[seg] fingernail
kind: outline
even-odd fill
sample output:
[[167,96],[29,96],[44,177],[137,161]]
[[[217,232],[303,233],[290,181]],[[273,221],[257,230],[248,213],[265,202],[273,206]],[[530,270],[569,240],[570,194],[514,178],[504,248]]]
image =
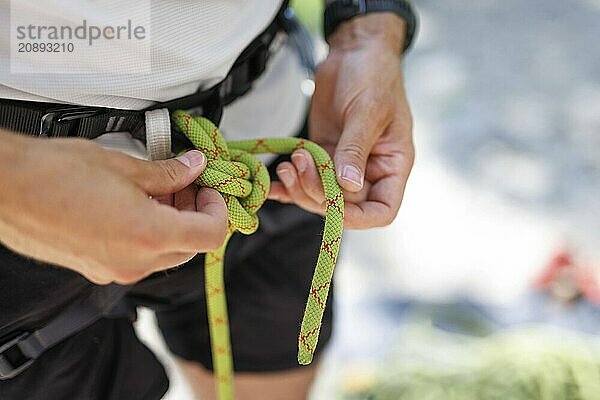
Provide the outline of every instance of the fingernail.
[[283,183],[286,187],[290,187],[293,186],[294,182],[294,177],[289,170],[285,169],[278,170],[278,174]]
[[364,182],[364,177],[357,167],[351,165],[347,165],[343,167],[340,178],[346,180],[355,184],[362,189]]
[[303,154],[299,153],[293,153],[291,157],[299,172],[302,173],[306,170],[307,166],[307,163],[306,158]]
[[193,169],[203,165],[205,161],[205,155],[200,151],[196,150],[192,150],[187,152],[181,156],[180,156],[175,159],[182,163],[189,168]]

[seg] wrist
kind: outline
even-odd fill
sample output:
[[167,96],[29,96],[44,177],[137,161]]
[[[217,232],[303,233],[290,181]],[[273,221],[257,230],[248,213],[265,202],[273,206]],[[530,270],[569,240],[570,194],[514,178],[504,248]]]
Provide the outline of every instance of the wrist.
[[364,46],[371,46],[375,44],[382,46],[400,56],[403,50],[406,36],[406,22],[396,14],[389,12],[378,12],[357,16],[340,24],[335,31],[329,36],[328,41],[330,45],[330,49],[336,50],[349,50]]

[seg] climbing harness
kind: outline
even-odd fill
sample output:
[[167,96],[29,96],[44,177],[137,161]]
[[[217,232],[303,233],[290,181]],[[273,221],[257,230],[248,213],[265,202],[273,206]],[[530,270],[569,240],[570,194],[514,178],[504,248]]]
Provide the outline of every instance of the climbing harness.
[[145,110],[130,110],[28,101],[0,98],[0,128],[35,136],[48,137],[75,137],[94,139],[108,132],[128,132],[135,138],[145,142],[145,112],[165,108],[170,110],[187,109],[200,110],[203,115],[218,123],[222,116],[223,108],[251,90],[255,82],[265,71],[271,55],[271,46],[280,33],[289,31],[289,35],[295,34],[292,30],[299,31],[298,24],[290,13],[286,13],[289,0],[284,0],[273,20],[240,54],[223,80],[208,88],[199,87],[197,92],[186,96],[164,102],[159,102]]
[[[273,21],[240,55],[224,80],[209,88],[201,88],[194,94],[155,105],[146,110],[129,110],[0,99],[0,127],[33,136],[48,137],[75,137],[95,139],[106,133],[119,131],[130,132],[133,137],[147,143],[149,159],[165,159],[173,152],[189,147],[189,142],[180,131],[169,135],[168,118],[168,110],[191,109],[218,123],[224,107],[249,91],[265,70],[270,54],[271,45],[280,32],[286,32],[299,52],[304,70],[311,76],[314,67],[313,50],[310,44],[310,37],[288,8],[285,0]],[[264,167],[250,154],[267,153],[288,154],[299,148],[304,148],[313,155],[325,187],[327,213],[323,240],[300,332],[298,360],[300,364],[310,364],[316,346],[343,225],[343,196],[337,182],[331,161],[325,151],[310,141],[296,138],[264,139],[225,143],[212,123],[194,117],[193,130],[218,135],[219,139],[213,142],[215,158],[207,151],[208,167],[198,181],[201,185],[213,187],[224,194],[229,210],[229,237],[236,230],[248,235],[258,228],[258,219],[255,214],[265,200],[269,189],[269,177]],[[112,317],[133,318],[132,310],[124,306],[122,300],[131,288],[126,286],[112,285],[109,289],[101,288],[63,310],[43,327],[25,332],[16,331],[0,339],[0,380],[13,378],[23,372],[38,358],[48,350],[101,318]],[[216,271],[210,282],[218,281],[211,299],[213,310],[222,310],[224,319],[215,318],[214,311],[210,320],[213,357],[216,375],[225,377],[219,380],[219,389],[220,399],[233,398],[232,381],[233,369],[222,274],[222,260],[227,239],[219,251],[206,256],[213,259],[214,266],[205,270]],[[180,130],[207,148],[213,148],[182,125]],[[179,124],[187,118],[179,111],[180,120],[173,119]],[[215,340],[224,345],[217,348]],[[164,140],[170,136],[172,141]]]
[[196,148],[204,153],[208,160],[206,168],[195,182],[201,186],[213,188],[222,194],[228,209],[228,232],[220,249],[206,255],[205,264],[205,284],[214,374],[219,400],[229,400],[234,398],[233,385],[233,361],[231,349],[224,281],[224,256],[228,239],[237,231],[243,234],[251,234],[257,230],[259,222],[256,214],[266,199],[270,188],[270,179],[266,168],[253,154],[273,153],[278,154],[289,154],[298,149],[305,149],[311,154],[317,166],[324,188],[326,209],[325,224],[321,246],[310,288],[298,340],[298,362],[303,365],[311,364],[317,344],[324,311],[343,230],[344,200],[342,191],[337,181],[333,163],[326,151],[316,144],[305,139],[293,138],[260,139],[225,142],[217,127],[206,118],[194,117],[183,111],[175,111],[172,116],[177,128],[185,134]]

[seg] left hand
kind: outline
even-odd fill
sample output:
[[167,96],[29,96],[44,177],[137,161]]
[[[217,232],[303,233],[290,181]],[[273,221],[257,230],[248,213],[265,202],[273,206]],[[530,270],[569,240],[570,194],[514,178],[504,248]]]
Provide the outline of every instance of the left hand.
[[[376,13],[355,18],[340,25],[330,39],[331,46],[329,55],[316,72],[316,89],[313,97],[309,119],[310,139],[324,147],[333,157],[339,182],[345,194],[345,227],[361,229],[388,225],[393,221],[400,207],[405,187],[414,159],[414,149],[412,137],[412,119],[405,93],[400,65],[401,50],[404,39],[404,21],[394,14]],[[307,150],[297,150],[291,155],[292,161],[281,163],[276,169],[281,182],[273,182],[269,198],[286,203],[294,203],[309,211],[324,215],[325,209],[323,188],[314,162]]]

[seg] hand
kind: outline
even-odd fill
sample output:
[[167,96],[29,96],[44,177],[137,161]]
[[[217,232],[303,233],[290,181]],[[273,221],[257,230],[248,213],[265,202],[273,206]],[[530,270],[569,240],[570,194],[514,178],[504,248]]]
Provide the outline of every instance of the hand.
[[[221,195],[212,189],[204,188],[198,191],[190,185],[206,166],[206,159],[200,151],[191,151],[176,159],[152,162],[135,159],[119,152],[106,150],[89,141],[74,139],[36,139],[0,132],[0,207],[0,241],[13,250],[36,259],[73,269],[99,285],[114,282],[126,284],[135,282],[154,272],[182,264],[198,253],[217,249],[223,242],[226,230],[227,210]],[[148,197],[157,196],[164,202],[166,197],[173,196],[169,206]]]
[[[401,50],[404,39],[404,21],[395,15],[387,13],[376,13],[355,18],[341,25],[330,39],[331,46],[329,55],[316,71],[316,89],[312,101],[310,117],[310,138],[322,146],[333,155],[339,182],[344,190],[346,215],[345,226],[351,228],[366,228],[390,224],[397,215],[414,158],[414,150],[412,138],[412,119],[404,90],[400,64]],[[312,158],[305,150],[298,150],[292,156],[292,162],[281,163],[276,170],[282,183],[273,183],[270,198],[285,202],[292,202],[312,212],[324,213],[324,198],[322,185]]]

